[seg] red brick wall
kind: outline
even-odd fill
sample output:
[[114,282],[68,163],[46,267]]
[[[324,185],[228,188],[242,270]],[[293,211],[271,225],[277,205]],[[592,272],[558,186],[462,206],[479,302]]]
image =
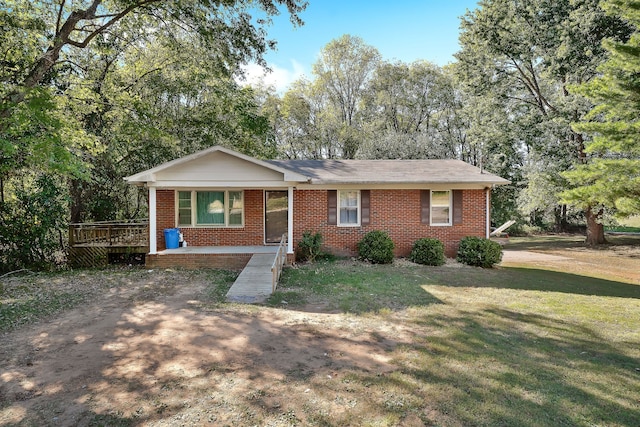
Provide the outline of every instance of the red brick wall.
[[229,270],[242,270],[246,265],[251,257],[251,254],[199,254],[188,253],[184,254],[180,254],[146,255],[145,265],[148,267],[161,268],[179,267],[188,269],[207,268],[219,268]]
[[[298,242],[304,231],[321,232],[327,250],[339,255],[355,255],[357,251],[357,243],[368,232],[374,230],[383,230],[389,233],[396,246],[395,252],[396,256],[408,256],[415,240],[422,237],[438,238],[444,243],[447,256],[455,256],[460,239],[466,236],[484,237],[486,231],[485,194],[484,190],[463,190],[463,223],[459,225],[433,227],[421,223],[420,210],[420,190],[371,190],[370,196],[371,212],[369,225],[360,227],[341,227],[327,224],[327,190],[296,190],[294,194],[294,245]],[[264,221],[263,190],[245,190],[245,225],[241,228],[181,228],[185,239],[190,246],[264,245]],[[157,190],[157,226],[158,250],[165,249],[163,229],[175,227],[175,203],[173,190]]]
[[[264,223],[263,190],[244,190],[244,196],[245,210],[244,227],[215,228],[211,227],[179,227],[189,246],[251,246],[264,244]],[[176,227],[175,200],[175,190],[157,190],[156,194],[157,204],[157,234],[158,250],[165,250],[164,229]]]
[[486,203],[484,190],[463,190],[463,223],[459,225],[433,227],[421,223],[420,202],[420,190],[370,190],[370,225],[358,227],[341,227],[327,224],[327,190],[298,190],[294,196],[294,239],[297,243],[304,231],[321,232],[326,249],[338,255],[357,255],[357,243],[368,231],[381,230],[388,232],[395,244],[395,256],[408,256],[414,243],[418,238],[427,237],[440,239],[444,243],[447,256],[452,257],[456,255],[459,242],[464,236],[473,236],[484,237],[486,232],[486,220],[485,213]]

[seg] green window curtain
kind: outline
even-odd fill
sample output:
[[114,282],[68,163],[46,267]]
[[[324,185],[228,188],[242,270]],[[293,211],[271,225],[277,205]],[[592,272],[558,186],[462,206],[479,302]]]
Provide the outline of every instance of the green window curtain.
[[229,200],[228,207],[229,210],[228,215],[229,221],[228,225],[233,226],[243,225],[243,191],[228,191]]
[[196,195],[197,219],[197,224],[225,225],[225,204],[224,191],[212,191],[208,192],[197,192]]
[[178,194],[178,225],[184,226],[188,226],[192,225],[191,222],[191,191],[179,191]]

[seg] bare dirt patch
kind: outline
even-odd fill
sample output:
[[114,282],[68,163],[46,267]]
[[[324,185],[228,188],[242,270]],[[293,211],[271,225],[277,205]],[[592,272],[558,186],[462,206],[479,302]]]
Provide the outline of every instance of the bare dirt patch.
[[206,276],[187,275],[177,284],[178,275],[159,271],[149,273],[143,282],[111,287],[100,297],[90,303],[43,322],[4,334],[0,338],[0,425],[19,425],[287,425],[296,424],[302,406],[309,405],[334,416],[355,404],[338,392],[330,392],[335,387],[341,388],[350,373],[366,373],[374,377],[392,372],[388,354],[407,336],[400,326],[373,328],[371,319],[339,315],[231,305],[204,307]]

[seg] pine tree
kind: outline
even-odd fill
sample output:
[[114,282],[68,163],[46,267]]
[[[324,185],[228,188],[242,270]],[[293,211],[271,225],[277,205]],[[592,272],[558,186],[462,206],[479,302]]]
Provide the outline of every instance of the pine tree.
[[[590,157],[587,163],[576,167],[563,175],[577,188],[561,193],[566,202],[578,206],[600,206],[615,209],[618,215],[623,217],[640,213],[640,32],[640,0],[607,0],[602,5],[609,14],[619,16],[634,27],[634,32],[626,43],[604,40],[603,45],[609,53],[609,59],[598,68],[602,75],[585,84],[573,88],[574,92],[586,96],[596,105],[582,121],[573,125],[574,131],[586,133],[592,137],[586,150]],[[598,236],[587,236],[587,243],[593,238]]]

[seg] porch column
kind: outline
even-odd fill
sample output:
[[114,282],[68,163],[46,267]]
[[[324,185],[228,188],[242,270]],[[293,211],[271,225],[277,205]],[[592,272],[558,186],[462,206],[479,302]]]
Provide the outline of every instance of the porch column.
[[149,207],[149,254],[153,255],[157,253],[157,235],[156,212],[156,187],[149,187],[149,199],[148,203]]
[[490,235],[490,193],[491,189],[492,188],[489,187],[485,188],[486,202],[486,207],[485,211],[486,215],[486,234],[485,238],[489,239]]
[[294,240],[293,231],[293,206],[294,202],[293,191],[293,187],[289,186],[288,189],[288,216],[287,247],[287,254],[293,254],[293,238]]

